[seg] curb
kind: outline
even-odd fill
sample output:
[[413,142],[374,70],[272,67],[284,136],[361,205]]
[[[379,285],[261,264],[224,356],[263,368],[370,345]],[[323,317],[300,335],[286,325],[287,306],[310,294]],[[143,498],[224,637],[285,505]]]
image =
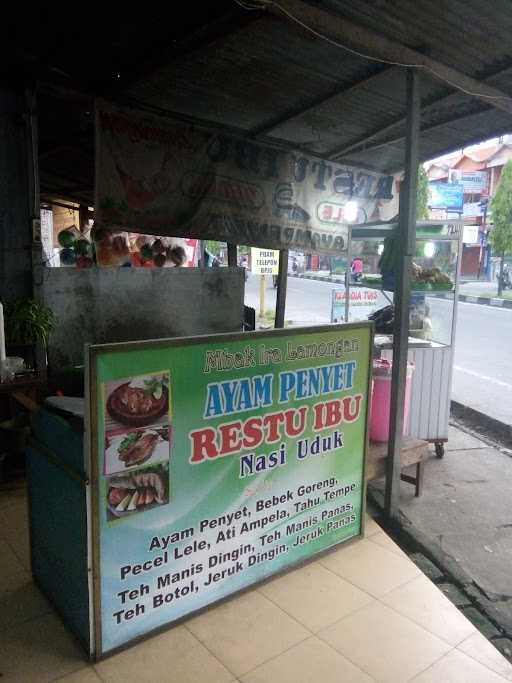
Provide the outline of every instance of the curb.
[[289,277],[293,277],[303,279],[320,281],[325,282],[335,283],[345,285],[345,279],[343,278],[340,279],[335,276],[318,276],[306,274],[290,274]]
[[460,422],[481,435],[487,437],[508,449],[512,449],[512,425],[502,422],[468,406],[462,404],[452,399],[451,404],[450,414]]
[[[415,527],[401,510],[398,521],[392,523],[386,522],[382,516],[378,517],[378,522],[385,530],[401,547],[405,547],[408,555],[418,552],[422,554],[434,564],[450,582],[463,591],[472,605],[491,622],[497,632],[495,637],[490,641],[503,637],[511,638],[512,632],[512,616],[503,613],[500,609],[500,602],[492,600],[483,593],[472,578],[460,566],[455,559],[440,547],[435,540]],[[383,495],[381,491],[372,487],[367,487],[367,496],[371,502],[380,513],[383,508]]]
[[[494,307],[512,309],[512,299],[503,299],[492,297],[485,297],[469,295],[459,294],[458,299],[459,302],[485,305]],[[305,274],[291,274],[288,276],[302,279],[313,280],[345,285],[344,277],[340,279],[335,276],[320,276]],[[446,295],[442,293],[436,293],[434,292],[431,294],[437,298],[444,298]]]
[[459,294],[458,298],[459,302],[471,303],[475,304],[486,305],[501,308],[505,308],[512,309],[512,300],[508,299],[503,299],[487,297],[478,297],[476,296]]

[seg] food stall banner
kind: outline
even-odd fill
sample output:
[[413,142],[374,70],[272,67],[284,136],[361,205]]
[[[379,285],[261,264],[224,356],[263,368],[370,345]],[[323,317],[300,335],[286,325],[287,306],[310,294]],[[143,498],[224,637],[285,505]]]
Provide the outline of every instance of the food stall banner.
[[108,653],[146,634],[335,545],[361,535],[364,512],[364,472],[372,329],[370,322],[338,327],[304,328],[89,347],[88,368],[90,392],[93,586],[96,656]]
[[272,250],[255,248],[251,248],[251,271],[253,274],[266,275],[268,274],[273,275],[277,275],[279,271],[279,250]]
[[295,249],[335,254],[345,251],[347,243],[347,226],[344,216],[344,206],[350,200],[357,202],[357,222],[392,219],[399,213],[395,177],[346,166],[298,152],[280,148],[129,109],[123,109],[100,100],[96,106],[96,225],[107,228],[160,235],[193,237],[275,249]]

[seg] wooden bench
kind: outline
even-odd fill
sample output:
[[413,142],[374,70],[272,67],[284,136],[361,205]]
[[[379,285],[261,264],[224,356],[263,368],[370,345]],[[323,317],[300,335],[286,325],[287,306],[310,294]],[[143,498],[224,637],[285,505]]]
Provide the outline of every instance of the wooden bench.
[[[412,476],[405,474],[401,474],[401,480],[414,485],[416,497],[421,494],[423,479],[423,465],[428,453],[428,442],[422,440],[406,437],[403,442],[401,450],[401,469],[411,465],[416,465],[416,476]],[[386,466],[388,443],[376,443],[370,442],[368,452],[366,467],[366,482],[385,477]]]

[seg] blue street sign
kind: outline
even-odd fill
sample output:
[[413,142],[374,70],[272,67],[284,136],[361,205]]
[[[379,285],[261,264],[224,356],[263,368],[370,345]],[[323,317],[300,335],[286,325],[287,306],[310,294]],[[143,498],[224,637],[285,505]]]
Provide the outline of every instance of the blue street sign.
[[464,188],[462,183],[451,183],[431,182],[429,185],[429,197],[428,206],[432,209],[444,209],[450,211],[459,212],[463,212]]

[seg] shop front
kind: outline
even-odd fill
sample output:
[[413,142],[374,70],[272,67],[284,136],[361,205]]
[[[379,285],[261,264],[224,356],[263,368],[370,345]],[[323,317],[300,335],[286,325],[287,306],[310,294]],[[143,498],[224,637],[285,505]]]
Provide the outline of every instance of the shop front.
[[[243,268],[185,268],[173,263],[176,234],[190,234],[192,239],[220,237],[229,243],[253,245],[254,269],[272,252],[263,246],[317,250],[325,258],[347,252],[347,225],[319,221],[304,229],[304,219],[327,191],[312,179],[287,177],[288,162],[266,145],[254,153],[262,165],[248,171],[236,155],[228,156],[241,143],[231,138],[180,126],[150,116],[119,111],[99,102],[98,113],[95,222],[87,248],[94,262],[84,268],[76,256],[64,255],[71,267],[44,268],[41,295],[60,320],[48,348],[50,381],[66,395],[50,397],[34,417],[28,461],[32,561],[35,580],[93,659],[101,658],[166,625],[332,547],[363,535],[366,455],[373,330],[371,323],[242,333]],[[168,165],[157,180],[146,164],[161,168],[170,148],[183,153],[183,163]],[[279,198],[283,205],[271,217],[257,200],[266,194]],[[60,232],[61,251],[75,250],[85,234],[66,241]],[[279,259],[279,290],[286,286],[286,259]],[[392,201],[369,194],[365,202]],[[186,188],[180,195],[169,194],[169,187]],[[133,142],[133,129],[144,132]]]
[[[293,566],[364,535],[365,481],[371,476],[386,476],[385,510],[388,521],[397,519],[401,466],[420,462],[402,455],[426,448],[424,442],[404,443],[404,408],[407,393],[411,275],[416,245],[416,179],[420,155],[441,152],[463,112],[476,117],[482,135],[501,130],[509,98],[493,86],[437,62],[430,32],[418,23],[413,28],[423,35],[417,50],[406,46],[387,10],[374,6],[375,24],[385,26],[390,38],[379,37],[369,25],[361,32],[345,6],[332,11],[292,0],[236,7],[238,14],[250,12],[227,37],[234,17],[212,30],[209,17],[189,41],[161,39],[167,61],[148,75],[139,51],[132,73],[104,74],[105,64],[124,64],[135,47],[132,35],[116,60],[103,55],[117,40],[102,40],[82,68],[70,65],[69,74],[91,73],[95,103],[79,78],[44,84],[40,110],[46,148],[38,152],[34,102],[26,115],[30,174],[30,239],[19,239],[11,250],[31,262],[35,295],[55,309],[60,323],[48,346],[50,377],[56,388],[65,387],[65,370],[81,378],[82,393],[63,391],[35,409],[28,463],[32,574],[92,659],[101,659],[164,627]],[[373,325],[359,320],[330,326],[243,333],[244,272],[237,265],[237,245],[279,251],[276,328],[284,327],[288,251],[310,254],[314,267],[347,267],[351,241],[343,208],[356,201],[361,222],[381,226],[395,220],[394,266],[383,274],[381,291],[394,293],[393,370],[387,374],[388,440],[381,443],[378,467],[370,467],[367,442]],[[66,196],[94,209],[94,231],[89,240],[74,234],[72,244],[59,244],[60,268],[45,266],[38,237],[40,169],[46,198]],[[182,239],[227,242],[229,268],[184,267]],[[53,166],[48,162],[85,138],[86,173],[75,157]],[[420,79],[426,83],[423,100],[436,104],[420,133]],[[153,31],[139,31],[142,51],[153,52]],[[342,302],[348,321],[351,305],[359,302],[348,287]],[[467,109],[467,92],[486,104],[484,111]],[[491,72],[497,58],[482,51],[482,61]],[[396,173],[405,170],[398,203]],[[450,303],[448,332],[452,340],[454,322]],[[56,66],[49,72],[67,78],[68,71]],[[69,107],[56,116],[58,97]],[[457,140],[469,139],[464,122]],[[199,262],[204,265],[204,245],[198,244]],[[431,662],[445,654],[442,641]],[[404,9],[403,26],[415,23]],[[375,578],[380,568],[377,562],[368,572]],[[392,639],[404,643],[398,626]],[[409,680],[430,662],[406,674]],[[461,107],[453,121],[456,97]],[[106,25],[105,36],[119,28]]]

